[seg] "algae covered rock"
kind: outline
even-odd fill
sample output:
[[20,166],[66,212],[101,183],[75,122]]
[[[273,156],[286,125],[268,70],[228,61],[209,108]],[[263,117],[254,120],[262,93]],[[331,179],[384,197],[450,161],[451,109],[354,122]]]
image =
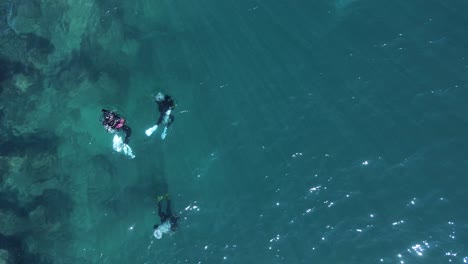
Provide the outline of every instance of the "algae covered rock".
[[27,229],[26,221],[25,219],[18,216],[12,211],[0,211],[0,233],[3,235],[10,236],[22,232]]
[[59,230],[62,224],[58,221],[53,221],[47,216],[48,210],[44,206],[40,205],[29,214],[30,221],[35,224],[34,225],[34,232],[39,233],[50,233],[55,232]]
[[39,0],[31,0],[27,1],[20,1],[15,4],[17,5],[12,4],[11,7],[12,8],[10,16],[8,18],[8,23],[13,30],[17,33],[30,33],[35,32],[39,29],[39,25],[42,14]]
[[13,262],[12,258],[11,257],[9,252],[3,249],[0,249],[0,264],[12,264]]
[[20,93],[24,93],[32,86],[34,82],[32,76],[28,75],[25,75],[21,73],[20,74],[16,74],[13,78],[13,82],[15,87],[17,88]]
[[0,183],[4,183],[3,182],[7,177],[8,172],[9,174],[10,168],[10,167],[8,159],[4,158],[5,157],[0,156]]
[[4,156],[0,158],[0,164],[2,165],[2,169],[0,169],[0,171],[5,173],[0,176],[2,181],[2,185],[9,186],[10,186],[15,183],[12,176],[19,175],[21,171],[24,163],[25,158],[21,157],[11,156]]

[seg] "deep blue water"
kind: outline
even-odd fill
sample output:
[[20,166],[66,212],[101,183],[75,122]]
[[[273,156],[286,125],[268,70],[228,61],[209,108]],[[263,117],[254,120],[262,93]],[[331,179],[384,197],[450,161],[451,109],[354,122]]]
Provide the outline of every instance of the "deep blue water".
[[466,262],[466,214],[463,209],[466,181],[464,159],[467,155],[466,80],[466,3],[459,1],[335,1],[223,1],[202,1],[192,4],[182,1],[170,1],[162,5],[164,21],[178,32],[166,39],[154,38],[153,66],[165,85],[173,88],[189,113],[181,114],[166,151],[169,188],[181,195],[182,204],[197,203],[201,211],[189,211],[181,232],[171,237],[172,245],[151,254],[144,260],[198,263],[250,263],[421,263]]

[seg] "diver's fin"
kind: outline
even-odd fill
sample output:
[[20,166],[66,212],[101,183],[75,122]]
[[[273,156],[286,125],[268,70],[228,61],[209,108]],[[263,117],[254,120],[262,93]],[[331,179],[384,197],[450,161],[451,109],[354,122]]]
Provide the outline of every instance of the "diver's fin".
[[167,127],[164,127],[164,129],[161,135],[161,139],[164,140],[167,135]]
[[145,133],[147,136],[151,136],[153,132],[154,133],[155,132],[158,126],[159,125],[156,125],[146,130]]
[[113,149],[118,152],[121,152],[127,156],[128,156],[133,159],[135,156],[132,151],[132,149],[128,145],[124,143],[121,137],[117,135],[114,135],[113,142]]

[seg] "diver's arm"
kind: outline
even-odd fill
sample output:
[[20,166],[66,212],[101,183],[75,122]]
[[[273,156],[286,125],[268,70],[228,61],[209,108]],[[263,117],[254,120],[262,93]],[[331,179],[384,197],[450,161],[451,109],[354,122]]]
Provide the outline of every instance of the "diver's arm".
[[121,129],[126,133],[125,140],[124,138],[124,143],[127,144],[129,143],[129,139],[132,133],[132,131],[130,127],[126,125],[123,125]]
[[170,109],[174,109],[175,107],[175,101],[171,98],[170,97],[169,107]]
[[165,106],[169,109],[173,109],[175,107],[175,103],[173,98],[171,96],[167,95],[165,98],[164,102]]

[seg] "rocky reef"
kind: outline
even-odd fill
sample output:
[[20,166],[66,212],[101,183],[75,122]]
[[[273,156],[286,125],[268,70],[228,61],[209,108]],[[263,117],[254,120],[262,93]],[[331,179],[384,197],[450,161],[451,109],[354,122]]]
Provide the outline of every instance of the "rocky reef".
[[[113,179],[115,168],[109,157],[100,154],[83,146],[83,141],[90,144],[94,141],[88,132],[88,113],[80,107],[88,101],[87,96],[109,93],[126,93],[130,82],[129,69],[136,67],[140,46],[140,40],[157,21],[154,16],[145,15],[143,11],[146,7],[131,1],[81,0],[8,0],[0,2],[0,130],[2,134],[0,143],[0,263],[92,263],[92,260],[75,255],[76,246],[66,242],[88,230],[96,222],[90,222],[89,212],[107,206],[112,212],[114,186]],[[85,160],[84,165],[76,160]]]

